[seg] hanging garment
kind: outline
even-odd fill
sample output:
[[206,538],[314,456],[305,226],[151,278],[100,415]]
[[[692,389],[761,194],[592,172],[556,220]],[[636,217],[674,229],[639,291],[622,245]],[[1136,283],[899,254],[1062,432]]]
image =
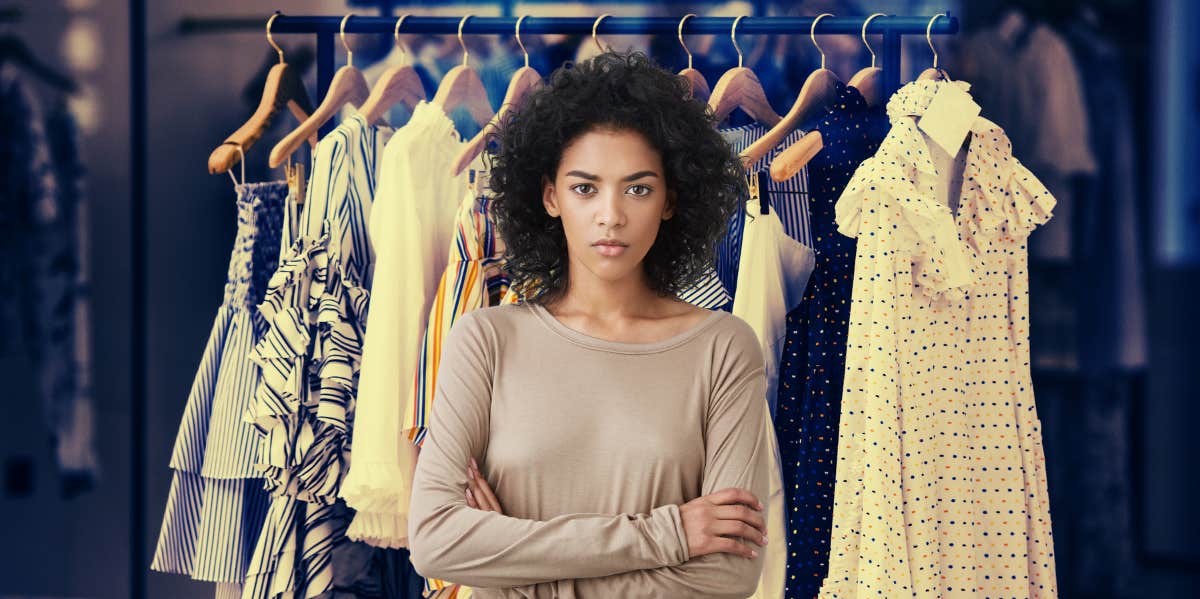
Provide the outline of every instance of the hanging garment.
[[751,199],[747,204],[742,241],[739,284],[732,313],[747,322],[755,332],[761,346],[767,383],[764,398],[771,408],[767,411],[764,425],[770,442],[771,474],[768,497],[761,499],[766,507],[768,537],[780,540],[764,549],[764,566],[756,599],[778,599],[783,597],[788,556],[785,499],[780,457],[771,414],[776,383],[778,379],[777,366],[785,332],[785,321],[788,311],[799,303],[814,264],[813,250],[789,237],[774,211],[762,215],[759,199]]
[[58,282],[55,292],[43,295],[46,307],[50,312],[48,336],[53,346],[48,348],[45,358],[53,361],[44,384],[51,398],[55,453],[60,472],[61,490],[64,497],[72,497],[94,487],[100,471],[95,443],[95,410],[92,396],[91,331],[88,238],[88,200],[85,182],[86,171],[80,152],[77,123],[65,100],[60,99],[53,104],[46,117],[46,132],[55,173],[58,217],[48,240],[50,247],[45,254],[51,279]]
[[786,333],[785,324],[787,313],[799,304],[815,263],[815,256],[812,249],[788,236],[775,212],[760,213],[760,199],[750,199],[743,219],[739,271],[746,273],[739,282],[732,312],[750,324],[761,340],[767,381],[766,398],[774,413],[779,357]]
[[491,199],[487,192],[469,189],[459,207],[455,238],[451,244],[449,260],[430,308],[414,380],[415,399],[406,409],[404,427],[416,445],[421,445],[427,433],[426,420],[431,408],[441,356],[442,341],[452,326],[465,312],[497,304],[509,287],[509,276],[504,270],[504,248],[490,212]]
[[[1075,372],[1079,366],[1079,350],[1075,343],[1090,325],[1079,308],[1075,245],[1097,241],[1077,239],[1073,224],[1103,210],[1089,203],[1087,211],[1075,211],[1075,188],[1080,179],[1094,177],[1098,172],[1096,159],[1092,151],[1090,119],[1076,62],[1066,41],[1052,26],[1028,20],[1020,11],[1009,11],[995,25],[968,36],[963,45],[963,77],[972,82],[973,94],[989,119],[1003,127],[1012,141],[1013,148],[1057,200],[1056,215],[1030,242],[1031,286],[1036,292],[1037,303],[1031,313],[1032,337],[1039,340],[1032,357],[1035,368]],[[1110,124],[1107,106],[1096,116],[1105,121],[1104,130],[1116,129]],[[1114,256],[1112,245],[1116,240],[1104,238],[1105,249]]]
[[373,259],[367,233],[380,151],[392,133],[390,128],[372,126],[355,113],[322,139],[316,147],[301,224],[291,245],[282,249],[281,264],[270,280],[264,301],[259,307],[270,327],[250,356],[261,367],[262,377],[245,417],[262,432],[257,459],[272,501],[247,574],[242,597],[256,599],[286,594],[311,598],[330,591],[357,592],[367,596],[380,584],[368,566],[375,561],[375,549],[344,537],[351,513],[336,497],[349,457],[349,433],[354,421],[354,401],[369,298]]
[[[804,168],[796,175],[786,181],[778,182],[766,175],[772,161],[776,155],[803,137],[805,131],[798,129],[789,134],[784,141],[746,169],[747,177],[763,175],[765,193],[770,194],[771,208],[782,223],[784,231],[792,238],[808,247],[812,247],[808,221],[807,172]],[[718,276],[727,291],[735,298],[742,240],[743,210],[731,216],[727,233],[718,244],[714,265]],[[721,133],[730,144],[735,154],[740,154],[767,132],[768,128],[758,122],[738,127],[722,129]],[[731,311],[733,305],[727,305],[723,309]]]
[[1040,177],[1057,200],[1057,217],[1030,243],[1032,257],[1061,261],[1071,259],[1071,176],[1096,174],[1097,166],[1089,141],[1091,134],[1079,71],[1066,40],[1049,25],[1030,21],[1018,10],[1008,12],[993,25],[966,37],[963,44],[962,76],[972,82],[973,95],[989,119],[1005,129],[1012,141],[1013,148]]
[[17,352],[28,356],[28,363],[16,366],[30,381],[45,419],[59,470],[61,495],[69,499],[93,487],[99,471],[94,442],[94,410],[90,392],[89,324],[85,270],[80,266],[86,250],[86,210],[82,180],[84,172],[79,155],[73,119],[60,99],[46,111],[16,68],[7,63],[0,65],[0,173],[0,287],[7,291],[0,299],[0,318],[12,333],[0,340],[0,353]]
[[[969,149],[952,157],[928,142],[917,126],[941,85],[969,89],[965,82],[914,81],[891,97],[886,110],[893,126],[876,155],[861,164],[835,207],[839,231],[857,239],[840,427],[829,572],[819,593],[822,598],[874,596],[956,597],[1056,597],[1055,567],[1040,424],[1035,408],[1029,368],[1027,238],[1032,230],[1049,219],[1055,199],[1014,155],[1002,128],[981,117],[970,126]],[[960,177],[961,190],[947,183]]]
[[[769,472],[762,361],[757,339],[747,323],[723,311],[711,311],[703,321],[667,339],[646,343],[627,343],[596,338],[567,327],[539,304],[528,303],[481,308],[463,315],[447,335],[433,411],[414,482],[411,532],[417,569],[470,584],[479,597],[652,597],[747,596],[756,584],[762,560],[720,553],[689,559],[678,515],[678,504],[727,487],[747,488],[759,498],[766,495]],[[467,458],[475,457],[504,509],[505,515],[468,508],[464,494]],[[649,388],[662,401],[644,401]],[[546,372],[571,373],[567,376],[545,376]]]
[[1089,73],[1084,89],[1092,150],[1099,166],[1096,176],[1088,178],[1080,187],[1078,196],[1088,209],[1078,211],[1072,223],[1072,267],[1077,276],[1072,280],[1079,321],[1088,325],[1078,328],[1079,367],[1082,373],[1105,376],[1113,370],[1130,371],[1145,369],[1148,363],[1145,287],[1138,210],[1146,201],[1137,191],[1135,121],[1128,81],[1118,49],[1079,22],[1068,34],[1076,59]]
[[[33,352],[35,361],[50,348],[45,332],[50,328],[45,311],[40,309],[39,289],[53,285],[46,261],[38,259],[43,253],[47,230],[58,217],[57,191],[52,158],[39,102],[12,65],[0,65],[0,140],[0,176],[3,184],[0,188],[0,268],[0,282],[5,290],[15,290],[4,294],[0,309],[8,330],[22,331],[28,351]],[[0,349],[11,350],[12,336],[4,335],[0,340]]]
[[371,326],[366,337],[357,401],[359,416],[353,440],[353,451],[357,456],[340,495],[358,512],[350,529],[350,537],[383,547],[407,546],[407,504],[415,455],[409,432],[403,429],[404,413],[413,396],[413,376],[419,364],[421,340],[427,317],[448,261],[447,252],[455,231],[457,209],[469,182],[469,170],[456,178],[449,175],[451,165],[464,145],[452,122],[437,105],[421,101],[408,124],[399,130],[383,150],[377,203],[369,233],[376,257]]
[[263,338],[267,325],[257,306],[278,263],[285,208],[290,201],[286,181],[237,185],[238,226],[222,304],[219,309],[188,398],[170,462],[173,474],[164,517],[151,569],[187,575],[197,580],[241,584],[267,508],[268,498],[256,466],[257,432],[241,415],[253,399],[259,377],[258,367],[248,359],[255,344]]
[[[1076,60],[1088,77],[1082,81],[1088,110],[1091,146],[1099,167],[1096,175],[1081,182],[1076,195],[1084,209],[1077,211],[1072,226],[1072,261],[1069,280],[1080,325],[1076,330],[1079,372],[1069,376],[1035,377],[1047,451],[1049,483],[1056,491],[1051,501],[1056,514],[1070,513],[1054,522],[1061,595],[1066,596],[1139,597],[1136,552],[1134,452],[1130,433],[1135,427],[1135,408],[1144,389],[1142,371],[1148,366],[1144,272],[1138,213],[1146,198],[1138,189],[1136,170],[1138,147],[1128,82],[1120,51],[1084,21],[1070,25],[1066,33]],[[1042,289],[1035,286],[1033,298],[1040,302]],[[1040,343],[1042,338],[1035,329],[1032,337]],[[1085,504],[1086,510],[1072,509]]]
[[838,429],[855,248],[854,240],[836,232],[834,206],[859,164],[874,154],[887,131],[887,120],[882,108],[870,109],[856,88],[838,84],[836,99],[825,113],[805,128],[821,132],[823,149],[807,164],[811,235],[816,253],[816,264],[800,304],[786,314],[786,335],[780,363],[775,428],[780,448],[787,502],[788,560],[786,598],[809,599],[816,596],[828,566]]
[[727,307],[732,300],[732,296],[726,290],[716,272],[715,267],[710,265],[699,281],[678,293],[678,299],[706,309],[721,309]]
[[[450,260],[430,309],[414,382],[414,400],[406,410],[404,428],[412,432],[416,444],[420,444],[428,433],[426,417],[431,413],[443,343],[451,328],[466,312],[497,305],[508,290],[510,279],[504,268],[504,246],[490,212],[491,198],[487,191],[486,174],[480,174],[476,186],[481,190],[469,189],[459,209],[455,239],[450,248]],[[473,593],[470,588],[431,578],[427,581],[427,589],[433,597],[465,599]]]

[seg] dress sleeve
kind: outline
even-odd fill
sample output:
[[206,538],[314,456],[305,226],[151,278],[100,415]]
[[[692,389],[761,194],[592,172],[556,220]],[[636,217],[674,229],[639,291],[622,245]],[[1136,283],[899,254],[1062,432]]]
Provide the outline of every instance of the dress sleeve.
[[427,246],[423,231],[407,228],[415,221],[410,211],[413,200],[403,182],[415,180],[410,162],[402,148],[389,145],[385,150],[383,161],[388,168],[381,168],[369,225],[370,240],[375,252],[375,260],[369,319],[364,338],[356,399],[354,431],[351,441],[351,464],[339,495],[357,512],[348,533],[351,538],[384,547],[406,546],[407,538],[407,498],[410,492],[410,474],[416,460],[415,449],[401,437],[402,403],[411,385],[416,349],[420,339],[421,314],[429,293],[425,286],[429,264],[411,264],[409,255],[428,256],[427,251],[416,252],[413,248]]
[[[676,504],[658,507],[647,514],[569,514],[543,521],[521,519],[469,507],[464,496],[467,485],[466,466],[470,457],[483,460],[489,435],[491,394],[497,343],[496,333],[478,311],[467,313],[453,325],[445,340],[429,428],[416,469],[409,522],[411,561],[421,575],[475,587],[514,587],[567,579],[601,577],[636,570],[680,565],[688,560],[686,539]],[[729,460],[746,457],[728,448],[716,455]]]

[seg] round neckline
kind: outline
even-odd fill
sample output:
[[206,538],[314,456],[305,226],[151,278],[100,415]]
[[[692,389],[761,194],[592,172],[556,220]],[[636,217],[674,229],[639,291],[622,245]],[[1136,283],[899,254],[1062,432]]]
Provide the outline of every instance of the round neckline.
[[532,302],[526,302],[541,322],[554,332],[570,341],[583,346],[608,352],[633,354],[661,352],[678,346],[695,337],[717,321],[724,314],[718,310],[712,310],[704,319],[687,329],[670,337],[655,342],[624,342],[604,339],[592,336],[572,328],[560,321],[543,305]]

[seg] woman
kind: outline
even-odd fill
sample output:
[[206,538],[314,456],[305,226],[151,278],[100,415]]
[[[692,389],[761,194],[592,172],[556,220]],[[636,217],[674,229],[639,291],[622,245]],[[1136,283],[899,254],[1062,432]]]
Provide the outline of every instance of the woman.
[[700,309],[675,297],[708,275],[716,242],[745,195],[740,163],[714,128],[704,103],[690,99],[686,82],[656,66],[641,53],[607,54],[558,70],[501,129],[489,172],[497,224],[507,247],[507,268],[526,301],[468,312],[446,337],[430,426],[417,466],[410,515],[411,561],[422,575],[473,586],[478,597],[746,597],[755,591],[762,565],[759,549],[767,543],[761,499],[767,492],[769,463],[763,358],[750,325],[727,312]]

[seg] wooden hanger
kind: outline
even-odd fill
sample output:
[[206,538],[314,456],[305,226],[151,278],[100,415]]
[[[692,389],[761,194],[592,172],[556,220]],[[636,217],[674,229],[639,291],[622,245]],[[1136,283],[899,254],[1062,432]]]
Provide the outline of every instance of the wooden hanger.
[[781,143],[793,131],[810,118],[822,111],[837,98],[837,86],[841,81],[834,72],[826,68],[826,58],[815,38],[815,28],[822,18],[833,15],[829,13],[823,13],[815,18],[810,27],[810,38],[821,56],[821,67],[809,75],[802,87],[794,104],[787,114],[766,133],[743,151],[741,157],[744,165],[752,165]]
[[362,72],[353,66],[351,49],[346,42],[344,33],[346,21],[354,14],[347,14],[341,22],[339,34],[343,45],[347,53],[347,65],[335,72],[327,92],[320,105],[298,128],[290,133],[272,149],[269,162],[270,168],[276,168],[285,161],[308,139],[316,134],[320,128],[348,104],[358,107],[364,103],[370,94],[370,89]]
[[[271,67],[266,78],[260,103],[250,118],[211,153],[208,159],[208,169],[211,175],[227,172],[239,159],[239,155],[244,155],[244,149],[249,148],[266,132],[281,109],[285,106],[302,123],[314,111],[299,72],[284,61],[283,51],[274,41],[271,34],[273,20],[281,14],[277,12],[268,19],[266,33],[268,42],[279,54],[279,63]],[[307,139],[314,146],[317,139],[314,134]]]
[[736,41],[736,29],[739,22],[745,16],[739,16],[734,21],[731,31],[731,38],[738,56],[738,66],[724,73],[717,83],[709,100],[709,105],[717,121],[722,121],[736,109],[740,109],[760,123],[770,126],[777,124],[782,118],[771,108],[761,83],[752,70],[743,66],[743,57],[742,52]]
[[939,13],[931,18],[927,26],[926,35],[927,42],[933,54],[933,62],[932,67],[926,69],[918,76],[918,80],[936,80],[949,81],[950,77],[943,69],[938,68],[938,53],[932,42],[931,35],[931,30],[934,23],[938,18],[948,16],[944,13]]
[[887,16],[883,13],[874,13],[865,20],[861,33],[861,37],[871,56],[871,65],[858,71],[849,81],[848,85],[855,88],[863,97],[869,107],[879,106],[882,101],[882,92],[881,85],[882,69],[876,66],[876,56],[867,38],[867,29],[871,20],[879,16]]
[[469,54],[462,36],[462,30],[465,23],[472,15],[466,15],[460,21],[458,28],[458,40],[463,51],[463,63],[451,69],[443,78],[431,102],[439,107],[449,116],[458,106],[464,106],[477,124],[483,128],[495,114],[489,102],[486,91],[478,72],[468,65]]
[[452,166],[451,175],[456,178],[483,150],[487,142],[488,135],[499,127],[509,113],[521,106],[526,96],[542,83],[542,76],[534,69],[529,66],[529,55],[522,42],[519,33],[521,21],[527,17],[523,16],[517,19],[515,30],[516,40],[524,56],[525,65],[517,70],[511,79],[499,111],[470,141],[460,153]]
[[[366,101],[359,108],[359,112],[369,124],[377,124],[394,105],[406,105],[410,111],[415,109],[418,103],[426,99],[426,91],[414,67],[410,64],[402,64],[390,68],[381,75]],[[407,15],[402,15],[395,25],[394,35],[397,46],[402,50],[406,63],[408,60],[408,53],[401,42],[399,30]]]
[[693,56],[683,40],[682,31],[684,24],[688,18],[698,16],[694,14],[687,14],[680,21],[678,27],[678,38],[679,42],[686,54],[688,59],[688,67],[680,71],[678,75],[686,79],[689,83],[693,97],[703,101],[707,101],[711,95],[711,90],[707,82],[702,73],[693,67]]
[[[823,148],[823,138],[820,131],[809,131],[799,140],[781,152],[772,162],[769,172],[773,180],[781,182],[792,178],[812,160]],[[881,94],[880,81],[882,70],[875,66],[876,56],[866,37],[867,29],[871,20],[879,16],[886,16],[882,13],[874,13],[865,20],[860,34],[872,58],[871,66],[860,70],[847,85],[854,87],[863,95],[869,105],[874,106],[878,105]]]

